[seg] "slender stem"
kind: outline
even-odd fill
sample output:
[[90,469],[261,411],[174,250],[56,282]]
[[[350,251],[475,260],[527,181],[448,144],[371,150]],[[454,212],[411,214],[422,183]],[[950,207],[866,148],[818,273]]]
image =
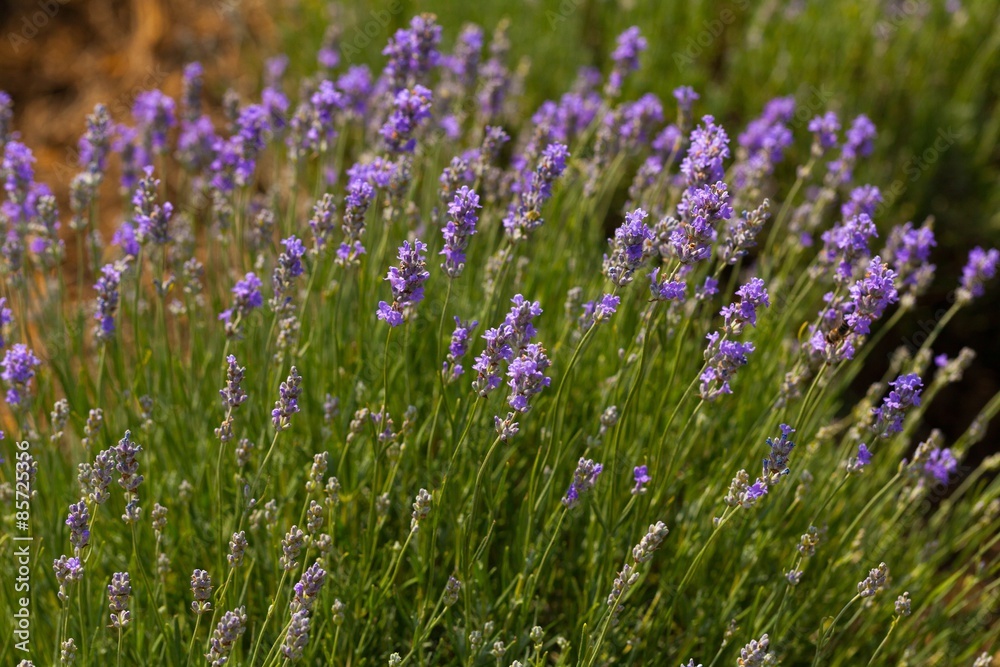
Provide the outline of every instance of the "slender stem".
[[812,662],[812,666],[815,667],[818,663],[822,653],[826,645],[832,637],[836,625],[848,608],[861,597],[860,594],[854,596],[841,610],[822,637],[818,644],[815,656]]
[[899,621],[901,617],[895,616],[886,635],[878,646],[867,664],[870,667],[875,664],[875,660],[885,645]]

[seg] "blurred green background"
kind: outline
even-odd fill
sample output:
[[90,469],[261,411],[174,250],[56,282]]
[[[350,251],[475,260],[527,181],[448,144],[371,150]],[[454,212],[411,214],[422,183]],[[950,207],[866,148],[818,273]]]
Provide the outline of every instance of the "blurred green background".
[[[877,219],[883,237],[892,225],[933,215],[939,244],[934,254],[939,276],[931,292],[882,344],[882,359],[944,306],[972,245],[1000,245],[1000,3],[995,0],[800,0],[645,2],[638,0],[548,0],[474,3],[456,0],[327,3],[305,0],[280,4],[276,21],[281,43],[298,73],[314,72],[316,51],[330,22],[341,26],[340,48],[345,60],[380,68],[385,62],[380,52],[388,37],[418,12],[434,12],[443,28],[443,50],[449,50],[464,22],[483,25],[488,38],[498,21],[509,20],[512,58],[529,64],[522,117],[527,120],[541,102],[566,92],[581,65],[594,65],[606,73],[617,34],[637,24],[649,42],[638,72],[629,78],[624,94],[629,99],[653,91],[671,107],[671,92],[677,85],[691,85],[702,95],[695,112],[713,114],[727,127],[733,139],[773,96],[795,95],[799,108],[795,123],[796,147],[784,164],[787,170],[804,161],[808,147],[807,119],[829,108],[847,118],[865,112],[879,130],[874,155],[856,171],[856,182],[877,184],[886,199]],[[934,350],[954,355],[967,344],[980,354],[965,380],[972,400],[942,399],[929,417],[930,425],[957,436],[975,416],[972,408],[1000,389],[1000,299],[996,287],[951,325]],[[885,364],[873,362],[870,374],[859,376],[858,393],[881,375]],[[995,424],[978,454],[998,450]]]

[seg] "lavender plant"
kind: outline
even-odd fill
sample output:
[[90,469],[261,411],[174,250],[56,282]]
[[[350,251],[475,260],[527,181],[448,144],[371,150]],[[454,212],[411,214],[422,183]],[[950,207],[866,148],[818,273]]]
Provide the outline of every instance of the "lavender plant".
[[[151,90],[135,99],[134,123],[112,126],[103,106],[89,119],[70,223],[63,229],[31,156],[0,112],[5,243],[0,320],[5,440],[30,443],[0,465],[0,521],[5,535],[28,531],[50,556],[31,560],[33,627],[28,657],[0,641],[0,659],[84,665],[440,664],[444,665],[777,664],[985,664],[979,654],[997,649],[1000,495],[996,456],[974,467],[966,457],[1000,407],[995,395],[956,441],[915,438],[928,405],[945,389],[958,392],[971,352],[929,368],[941,330],[993,285],[1000,252],[976,247],[961,275],[935,277],[933,228],[879,218],[879,189],[854,179],[874,153],[872,121],[820,111],[812,122],[795,124],[797,99],[778,97],[741,133],[703,112],[695,89],[679,86],[671,103],[631,91],[648,43],[639,27],[623,33],[605,74],[587,68],[566,94],[529,114],[503,25],[487,48],[481,27],[465,28],[452,49],[432,15],[420,15],[390,37],[381,74],[346,65],[331,31],[297,101],[287,98],[283,59],[271,61],[255,102],[228,96],[228,126],[201,112],[210,81],[197,63],[184,68],[182,99]],[[904,347],[887,363],[868,356],[875,339],[900,339],[902,318],[936,278],[954,288],[955,300],[916,349]],[[845,389],[863,367],[885,374],[855,406]],[[92,243],[87,229],[108,218],[123,221],[110,244]],[[29,529],[22,522],[16,474],[31,480]],[[124,208],[96,195],[104,179],[122,184]],[[2,539],[4,582],[15,578],[14,540]],[[79,260],[51,250],[56,229]]]

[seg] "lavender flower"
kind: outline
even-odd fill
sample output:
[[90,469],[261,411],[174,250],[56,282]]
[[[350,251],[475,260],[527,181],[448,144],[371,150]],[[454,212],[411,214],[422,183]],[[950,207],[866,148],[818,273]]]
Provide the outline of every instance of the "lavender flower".
[[419,522],[429,516],[432,508],[432,496],[426,489],[420,488],[412,505],[411,522],[411,532],[417,532],[419,528]]
[[69,557],[63,555],[53,562],[53,568],[59,588],[57,595],[60,600],[64,602],[68,601],[68,586],[82,579],[83,571],[83,565],[78,557]]
[[964,266],[961,284],[958,294],[960,300],[967,302],[984,294],[984,283],[995,277],[1000,259],[1000,251],[995,248],[985,251],[979,246],[977,246],[970,251],[967,264]]
[[199,616],[211,610],[211,593],[213,589],[211,577],[205,570],[195,569],[191,575],[190,584],[194,598],[191,604],[191,608],[194,613]]
[[756,246],[756,239],[770,216],[769,210],[770,202],[766,199],[753,211],[743,211],[742,215],[731,225],[727,228],[725,238],[720,251],[721,259],[726,263],[732,265],[747,254],[748,249]]
[[306,646],[308,645],[310,624],[310,620],[309,613],[304,609],[300,609],[292,614],[291,618],[285,638],[281,648],[282,653],[287,660],[294,662],[301,659]]
[[621,300],[621,298],[613,294],[605,294],[599,299],[594,301],[590,301],[583,304],[583,313],[577,322],[582,330],[586,330],[595,325],[609,320],[616,312]]
[[371,73],[368,67],[364,65],[356,65],[351,67],[337,79],[336,86],[342,93],[344,97],[343,101],[345,111],[357,118],[363,118],[366,112],[368,104],[368,99],[372,91],[372,80]]
[[74,553],[78,555],[84,549],[88,546],[90,533],[89,529],[90,521],[90,514],[85,499],[70,505],[67,518],[65,524],[70,528],[70,542],[74,549]]
[[855,456],[849,458],[846,467],[848,474],[859,474],[863,472],[864,468],[870,464],[872,455],[866,444],[862,442],[859,444],[857,452]]
[[775,655],[769,651],[769,638],[767,634],[763,634],[759,641],[752,640],[740,650],[740,657],[738,660],[739,667],[765,667],[777,664],[777,659]]
[[439,64],[441,57],[438,51],[441,35],[441,27],[436,24],[436,17],[432,14],[427,13],[412,17],[409,29],[401,29],[396,32],[382,52],[388,59],[384,72],[393,93],[407,86],[424,81],[431,70]]
[[378,319],[386,321],[392,328],[404,323],[406,313],[422,300],[424,296],[423,284],[430,275],[426,270],[424,253],[428,246],[417,239],[412,246],[408,241],[404,241],[398,252],[399,267],[391,267],[385,280],[390,282],[394,301],[390,304],[384,301],[379,302],[377,313]]
[[755,350],[753,343],[721,340],[719,332],[713,332],[707,335],[709,342],[705,352],[706,367],[701,376],[700,396],[705,400],[713,401],[721,395],[732,393],[729,381],[739,368],[747,364],[749,354]]
[[672,254],[684,264],[690,264],[708,259],[711,255],[711,248],[717,237],[716,224],[722,220],[728,220],[732,214],[727,186],[720,181],[710,185],[692,186],[685,191],[677,208],[680,219],[668,238]]
[[364,254],[365,250],[361,242],[365,229],[365,217],[375,193],[373,186],[364,180],[353,180],[348,184],[342,227],[344,239],[337,252],[338,263],[352,265],[358,264],[360,255]]
[[476,233],[476,226],[478,219],[477,209],[481,208],[479,203],[480,199],[476,192],[466,186],[462,186],[457,192],[448,207],[448,214],[450,218],[443,231],[444,246],[440,254],[445,256],[445,261],[441,266],[449,277],[456,278],[460,276],[465,266],[465,251],[469,242],[469,238]]
[[635,485],[631,492],[633,495],[644,494],[647,490],[644,486],[653,480],[648,474],[648,467],[644,465],[635,467],[633,472]]
[[110,627],[121,630],[131,621],[128,609],[129,598],[131,594],[130,578],[128,572],[115,572],[113,576],[111,582],[107,587],[107,593],[109,601],[110,621]]
[[461,581],[453,576],[450,576],[446,585],[443,597],[443,602],[446,607],[454,605],[458,600],[462,585]]
[[247,400],[247,394],[241,387],[245,372],[245,367],[240,367],[235,355],[227,355],[227,379],[226,386],[219,392],[222,398],[224,407],[231,409],[237,408]]
[[769,297],[763,280],[759,278],[751,278],[751,280],[736,290],[736,295],[740,297],[739,301],[722,308],[720,313],[724,318],[724,330],[727,335],[739,335],[747,323],[756,328],[757,310],[760,306],[769,307]]
[[226,321],[226,334],[230,337],[238,337],[242,332],[241,324],[253,309],[261,307],[263,303],[263,299],[260,289],[262,282],[253,272],[246,274],[244,278],[236,283],[231,290],[234,298],[231,307],[219,315],[218,319]]
[[730,157],[729,142],[728,135],[722,127],[715,124],[714,117],[706,114],[702,119],[702,124],[691,133],[690,146],[686,155],[681,164],[681,171],[685,178],[688,187],[703,186],[721,181],[724,173],[723,161]]
[[233,534],[229,543],[230,553],[226,556],[230,567],[234,568],[242,566],[248,544],[244,530]]
[[830,173],[839,183],[847,183],[852,177],[853,169],[858,157],[866,157],[872,152],[874,139],[876,135],[876,129],[873,123],[864,115],[860,115],[853,120],[846,134],[845,141],[843,145],[839,159],[831,162],[827,165]]
[[35,369],[42,363],[30,348],[21,342],[7,349],[0,364],[0,377],[8,386],[5,398],[7,403],[13,406],[21,406],[26,401],[31,382],[35,375]]
[[876,421],[872,429],[881,437],[885,438],[894,433],[901,432],[903,419],[909,409],[920,405],[920,396],[923,384],[918,374],[904,374],[888,384],[893,388],[885,398],[881,406],[871,409]]
[[447,67],[455,76],[460,86],[464,89],[469,89],[475,84],[477,76],[480,58],[484,40],[484,34],[482,28],[474,24],[466,24],[462,29],[457,39],[453,54],[445,60]]
[[227,611],[217,625],[209,642],[209,652],[205,654],[205,658],[211,662],[211,667],[222,667],[229,663],[229,656],[234,646],[245,632],[247,620],[246,609],[242,606],[232,611]]
[[684,301],[687,286],[685,282],[668,280],[661,282],[659,278],[660,267],[656,267],[649,275],[650,281],[650,292],[654,301],[661,301],[672,300],[680,302]]
[[106,342],[112,338],[115,330],[114,316],[118,308],[119,302],[119,287],[122,273],[120,268],[113,264],[108,264],[101,268],[101,276],[94,285],[97,293],[97,301],[95,317],[99,324],[95,327],[95,335],[100,342]]
[[813,155],[819,155],[828,150],[836,146],[838,142],[838,133],[841,128],[839,118],[835,112],[829,111],[822,116],[816,116],[808,123],[808,130],[814,134],[814,141],[812,151]]
[[204,67],[198,62],[192,62],[185,65],[182,75],[181,116],[185,121],[193,121],[201,115],[201,97],[203,85]]
[[311,612],[325,581],[327,574],[318,560],[304,571],[299,581],[295,584],[293,597],[289,604],[290,609],[293,613],[303,610]]
[[159,179],[153,178],[153,166],[145,166],[144,171],[144,177],[140,179],[139,186],[133,195],[132,202],[135,211],[133,221],[135,225],[137,241],[142,245],[151,242],[157,245],[163,245],[169,240],[168,225],[173,212],[173,206],[168,201],[161,205],[157,201],[157,189],[160,183]]
[[279,386],[279,400],[275,402],[275,406],[272,412],[272,421],[276,431],[287,430],[291,425],[290,420],[292,415],[299,412],[298,398],[301,393],[301,378],[296,367],[292,366],[286,380]]
[[313,214],[309,222],[313,235],[313,254],[319,254],[325,249],[334,229],[334,216],[336,208],[333,196],[327,193],[322,196],[314,205]]
[[750,485],[750,477],[746,470],[741,469],[733,479],[727,494],[724,498],[724,502],[730,507],[741,507],[745,509],[751,509],[758,500],[768,493],[769,489],[767,480],[760,478]]
[[79,162],[94,179],[95,187],[100,181],[107,166],[107,157],[110,151],[111,140],[114,129],[114,124],[106,106],[102,104],[96,104],[93,113],[87,116],[87,129],[78,142]]
[[381,129],[380,133],[392,153],[412,153],[416,145],[416,140],[413,135],[422,122],[430,117],[432,94],[427,88],[417,85],[412,90],[404,89],[399,91],[394,98],[394,111],[388,120]]
[[765,441],[771,450],[768,457],[763,460],[763,466],[762,479],[770,486],[776,485],[782,477],[790,473],[787,465],[790,454],[795,445],[789,437],[795,430],[786,424],[780,424],[781,435],[776,441],[769,437]]
[[513,306],[501,326],[487,330],[482,337],[487,341],[486,349],[477,359],[473,367],[478,373],[472,384],[475,391],[483,398],[500,385],[501,380],[499,372],[502,362],[509,362],[520,353],[535,335],[536,331],[532,323],[533,319],[543,313],[538,301],[530,302],[520,294],[516,294],[512,299]]
[[176,124],[174,100],[159,90],[151,90],[143,92],[136,96],[132,111],[142,137],[142,144],[147,153],[163,153],[167,147],[167,131]]
[[622,85],[626,76],[639,68],[639,54],[646,49],[648,45],[646,39],[641,34],[638,26],[632,26],[619,35],[617,39],[616,48],[611,55],[614,65],[605,88],[605,94],[611,97],[616,97],[620,94]]
[[603,471],[603,465],[588,459],[581,457],[574,473],[573,481],[570,485],[562,501],[565,506],[570,509],[575,507],[579,504],[581,497],[590,491],[595,486],[598,475]]
[[511,360],[508,369],[508,384],[511,389],[511,393],[508,399],[509,405],[515,410],[522,413],[526,412],[530,409],[529,398],[551,384],[551,378],[544,376],[544,372],[548,369],[551,363],[540,345],[531,343],[527,345],[517,357]]
[[622,287],[631,282],[635,272],[642,264],[648,253],[648,244],[653,238],[653,232],[643,221],[649,216],[643,209],[637,208],[633,212],[626,214],[624,223],[616,229],[614,240],[608,240],[612,250],[610,257],[605,253],[603,263],[603,272],[615,285]]
[[478,321],[462,322],[459,317],[454,316],[456,326],[452,334],[448,353],[442,371],[446,381],[452,381],[464,374],[464,367],[458,362],[464,357],[468,350],[468,337],[478,325]]
[[652,557],[653,552],[658,549],[669,533],[668,527],[661,521],[659,521],[655,524],[650,525],[647,532],[636,546],[632,550],[633,558],[637,564],[648,562]]
[[923,467],[923,471],[928,478],[933,480],[942,485],[948,485],[951,476],[958,470],[958,462],[949,448],[934,448],[929,454]]
[[843,285],[853,277],[859,259],[869,255],[869,239],[878,235],[873,220],[864,212],[846,219],[842,224],[837,225],[820,235],[825,244],[820,254],[821,265],[825,267],[834,267],[835,271],[833,275],[834,281]]
[[866,335],[870,333],[870,324],[881,317],[886,307],[899,299],[895,284],[896,273],[882,262],[881,258],[877,256],[871,260],[863,278],[853,285],[850,289],[853,310],[846,316],[845,321],[857,335]]
[[304,244],[294,234],[281,241],[285,249],[279,256],[272,277],[273,295],[269,302],[270,307],[278,314],[287,316],[290,312],[292,299],[291,293],[295,280],[305,272],[301,261],[306,252]]
[[870,570],[869,576],[859,583],[857,587],[858,593],[861,597],[874,597],[878,592],[886,587],[889,574],[889,568],[883,561],[878,567]]
[[551,196],[553,183],[565,170],[569,152],[565,145],[552,143],[545,148],[536,168],[524,188],[518,191],[516,199],[511,205],[503,221],[508,237],[515,242],[525,239],[529,233],[542,225],[544,221],[541,215],[542,206]]
[[305,545],[305,533],[294,524],[281,541],[283,554],[280,559],[280,563],[284,571],[291,571],[299,565],[297,561]]
[[935,265],[929,263],[930,253],[936,242],[930,218],[921,227],[915,229],[910,222],[894,227],[888,238],[882,255],[895,272],[897,289],[901,291],[905,289],[907,294],[911,299],[924,293],[930,285],[935,271]]

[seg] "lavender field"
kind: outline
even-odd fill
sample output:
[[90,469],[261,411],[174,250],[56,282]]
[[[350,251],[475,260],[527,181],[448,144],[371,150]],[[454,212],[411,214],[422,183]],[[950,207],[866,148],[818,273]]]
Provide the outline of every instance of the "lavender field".
[[[1000,410],[1000,393],[986,396],[962,380],[977,351],[943,352],[938,342],[997,286],[1000,251],[986,244],[963,247],[960,268],[941,271],[934,219],[894,220],[902,194],[862,177],[890,159],[870,115],[790,91],[749,109],[750,123],[727,124],[698,87],[680,77],[662,97],[642,87],[656,26],[632,26],[613,39],[604,68],[584,67],[545,102],[510,51],[520,35],[505,22],[450,31],[426,12],[380,37],[378,67],[355,63],[351,39],[330,28],[309,60],[257,52],[263,73],[252,97],[231,90],[213,105],[205,88],[226,88],[198,61],[184,66],[180,95],[143,89],[120,119],[106,103],[92,108],[66,183],[38,179],[36,149],[16,130],[17,104],[0,91],[0,218],[7,233],[0,251],[0,577],[0,660],[11,665],[362,665],[537,666],[993,665],[1000,646],[1000,454],[969,457]],[[924,425],[934,400],[958,395],[979,414],[956,438]],[[925,331],[906,328],[932,289],[949,295]]]

